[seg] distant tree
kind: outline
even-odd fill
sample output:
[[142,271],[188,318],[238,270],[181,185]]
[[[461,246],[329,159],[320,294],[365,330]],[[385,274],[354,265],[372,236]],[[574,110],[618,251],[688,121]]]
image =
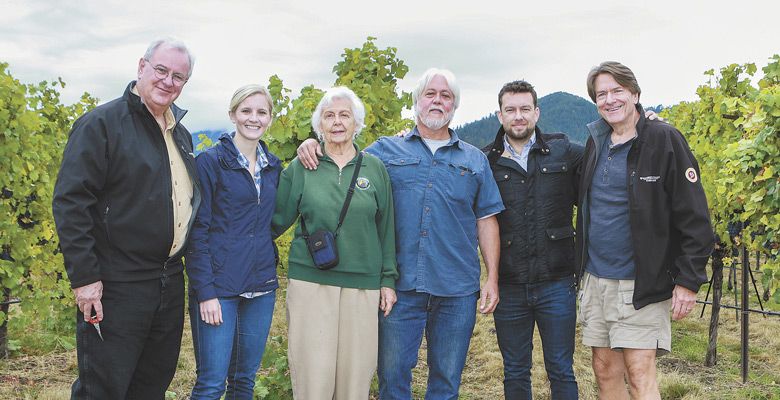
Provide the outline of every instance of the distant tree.
[[[361,148],[374,141],[377,137],[393,134],[404,128],[412,127],[412,121],[401,117],[401,110],[411,107],[411,94],[399,90],[397,84],[408,72],[408,67],[396,56],[397,48],[389,47],[383,50],[377,48],[374,42],[376,38],[369,36],[361,48],[345,48],[341,59],[332,70],[337,76],[333,86],[346,86],[353,90],[362,100],[366,108],[365,127],[356,141]],[[297,98],[291,100],[289,96],[290,89],[284,87],[282,80],[276,74],[269,78],[268,88],[274,100],[274,122],[266,134],[265,139],[274,152],[285,161],[294,158],[297,146],[304,140],[314,136],[310,124],[312,114],[324,91],[311,85],[304,87]]]

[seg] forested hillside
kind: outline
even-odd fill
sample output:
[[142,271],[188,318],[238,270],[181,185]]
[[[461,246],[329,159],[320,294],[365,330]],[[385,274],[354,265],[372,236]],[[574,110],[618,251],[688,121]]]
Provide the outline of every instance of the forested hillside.
[[[599,118],[594,103],[577,96],[563,92],[556,92],[537,99],[541,112],[539,127],[545,132],[565,132],[573,141],[584,143],[587,136],[586,124]],[[470,143],[481,148],[493,140],[500,125],[495,115],[489,115],[483,118],[456,128],[460,137]]]

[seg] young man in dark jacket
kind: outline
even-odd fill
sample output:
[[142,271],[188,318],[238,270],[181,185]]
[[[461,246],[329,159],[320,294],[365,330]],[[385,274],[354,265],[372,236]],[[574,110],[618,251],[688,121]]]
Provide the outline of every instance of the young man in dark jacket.
[[587,81],[589,94],[602,118],[588,125],[590,133],[583,160],[577,221],[577,260],[582,291],[580,303],[583,343],[592,347],[593,365],[601,398],[628,398],[624,380],[626,375],[632,398],[660,398],[656,379],[655,358],[671,350],[671,317],[676,320],[686,317],[694,305],[700,285],[707,281],[705,267],[714,243],[705,194],[700,181],[698,164],[681,133],[667,123],[645,119],[639,102],[640,88],[632,71],[618,62],[605,62],[591,70]]
[[516,81],[505,84],[498,95],[499,110],[496,114],[502,125],[498,132],[494,143],[485,148],[506,209],[498,215],[501,244],[499,271],[499,303],[494,314],[498,342],[504,361],[504,392],[507,399],[532,399],[531,379],[533,328],[538,326],[542,340],[545,365],[551,389],[551,397],[555,399],[577,399],[578,390],[573,369],[573,358],[576,317],[576,294],[574,272],[574,231],[572,225],[573,207],[576,201],[576,172],[581,162],[583,146],[571,142],[564,133],[544,134],[536,125],[540,115],[535,89],[526,81]]
[[67,272],[78,308],[76,329],[79,376],[72,386],[72,399],[162,399],[174,375],[180,348],[184,309],[184,286],[182,256],[200,197],[190,134],[179,122],[186,112],[173,104],[192,72],[193,59],[185,45],[172,39],[153,41],[138,64],[138,79],[129,84],[123,96],[98,107],[79,118],[70,133],[54,192],[53,211]]

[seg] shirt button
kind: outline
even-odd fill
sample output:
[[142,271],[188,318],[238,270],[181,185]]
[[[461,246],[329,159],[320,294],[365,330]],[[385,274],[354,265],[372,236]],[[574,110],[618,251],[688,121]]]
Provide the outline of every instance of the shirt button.
[[542,168],[543,173],[544,172],[547,172],[547,168]]
[[178,223],[178,227],[181,227],[183,225],[180,223]]
[[611,160],[613,158],[610,156],[609,155],[608,160]]
[[433,165],[436,166],[437,165],[437,161],[433,161]]
[[428,188],[431,188],[432,187],[432,183],[430,181],[427,185]]
[[425,212],[430,212],[430,208],[426,206],[425,209],[424,207]]
[[521,180],[521,183],[525,183],[525,180]]
[[422,236],[425,237],[427,236],[427,231],[423,230],[421,233]]
[[508,173],[507,175],[504,175],[504,179],[508,179],[509,175],[508,177]]

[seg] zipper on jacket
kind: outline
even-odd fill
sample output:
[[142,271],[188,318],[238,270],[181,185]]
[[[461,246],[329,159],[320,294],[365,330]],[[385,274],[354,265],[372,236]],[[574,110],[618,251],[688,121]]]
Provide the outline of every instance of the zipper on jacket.
[[103,213],[103,222],[105,226],[106,236],[106,237],[110,243],[110,235],[108,223],[108,217],[110,209],[110,201],[109,203],[107,200],[105,209]]

